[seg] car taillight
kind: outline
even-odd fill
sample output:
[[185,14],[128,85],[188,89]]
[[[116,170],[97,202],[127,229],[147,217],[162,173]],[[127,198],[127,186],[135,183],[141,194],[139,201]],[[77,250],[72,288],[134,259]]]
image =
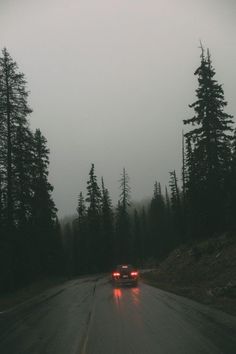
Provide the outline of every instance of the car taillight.
[[134,271],[135,272],[131,272],[131,276],[138,276],[138,272]]
[[120,273],[119,272],[115,272],[114,271],[113,276],[116,277],[120,276]]

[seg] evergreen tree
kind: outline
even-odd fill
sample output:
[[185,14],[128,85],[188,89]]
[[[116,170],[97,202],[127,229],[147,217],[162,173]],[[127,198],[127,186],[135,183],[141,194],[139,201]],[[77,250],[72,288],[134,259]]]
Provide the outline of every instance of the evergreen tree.
[[131,230],[130,219],[128,211],[130,204],[130,194],[129,177],[124,167],[121,177],[120,182],[120,189],[121,191],[116,214],[116,252],[117,262],[131,262],[133,257],[132,253],[132,249]]
[[170,172],[170,182],[171,194],[171,198],[172,208],[175,210],[180,210],[181,206],[180,198],[180,194],[178,186],[178,183],[175,170]]
[[151,245],[150,238],[150,234],[148,224],[146,209],[143,206],[142,208],[140,217],[141,241],[141,251],[142,249],[141,256],[141,257],[143,263],[150,255],[151,254],[150,249]]
[[[231,151],[230,146],[231,142],[232,120],[232,116],[224,112],[227,103],[224,99],[224,92],[222,86],[214,79],[215,71],[213,67],[209,51],[205,55],[203,47],[201,50],[201,63],[195,73],[198,78],[198,87],[196,91],[197,100],[189,107],[194,109],[195,114],[191,119],[184,120],[184,124],[190,124],[196,127],[184,135],[190,140],[193,147],[192,152],[194,155],[193,159],[196,166],[193,171],[198,171],[197,181],[198,185],[198,201],[194,201],[194,207],[201,216],[201,223],[207,234],[224,229],[225,225],[225,179],[229,174],[230,169]],[[192,167],[188,165],[190,171]]]
[[47,141],[39,129],[36,129],[34,136],[34,145],[33,168],[32,188],[33,190],[33,209],[32,213],[33,223],[38,226],[47,228],[55,225],[56,218],[56,214],[57,210],[53,201],[52,196],[53,186],[49,183],[48,178],[49,154],[49,150],[47,146]]
[[33,136],[27,124],[24,128],[22,125],[18,125],[16,133],[16,139],[12,149],[14,158],[13,158],[15,170],[14,176],[15,180],[15,217],[16,225],[24,232],[28,222],[31,216],[32,210],[32,175],[33,153]]
[[89,267],[88,261],[89,255],[88,231],[87,228],[87,211],[84,197],[82,192],[80,192],[78,200],[78,208],[77,206],[78,217],[74,226],[75,240],[75,255],[76,273],[82,273],[88,271]]
[[154,182],[154,187],[153,196],[150,204],[149,217],[151,237],[152,255],[154,257],[158,257],[162,256],[165,248],[164,244],[165,244],[166,231],[165,218],[165,205],[163,197],[161,192],[161,188],[160,183]]
[[108,270],[110,266],[111,267],[113,259],[113,248],[114,238],[113,215],[112,204],[108,189],[106,187],[105,189],[103,178],[102,179],[102,190],[101,209],[102,231],[102,242],[103,246],[102,250],[103,268],[104,270]]
[[133,243],[134,257],[135,263],[137,263],[141,264],[143,259],[142,238],[141,221],[137,209],[134,210],[133,223]]
[[31,228],[31,232],[34,232],[35,246],[35,250],[37,262],[38,271],[47,272],[48,269],[55,268],[53,264],[56,260],[54,260],[52,255],[54,252],[53,236],[55,231],[56,221],[56,212],[57,210],[53,201],[52,196],[53,187],[48,180],[49,150],[47,147],[47,141],[39,129],[36,129],[34,136],[34,152],[32,168],[32,205]]
[[3,49],[0,59],[0,231],[1,235],[0,242],[0,289],[14,289],[30,281],[41,272],[61,272],[62,254],[59,223],[56,217],[56,209],[51,196],[52,187],[48,181],[48,151],[45,139],[37,129],[34,135],[29,128],[28,117],[32,111],[28,105],[28,93],[26,89],[26,82],[23,74],[19,72],[17,65],[10,56],[6,49]]
[[[19,72],[17,65],[13,60],[5,48],[4,47],[0,61],[0,133],[0,151],[1,149],[0,169],[3,173],[2,189],[6,196],[6,213],[8,228],[12,229],[16,222],[15,217],[15,212],[16,204],[20,202],[16,200],[16,188],[19,187],[20,179],[15,175],[20,173],[17,169],[16,163],[17,161],[18,146],[19,138],[23,138],[27,132],[27,116],[32,112],[27,103],[28,93],[26,89],[26,82],[23,74]],[[19,147],[20,150],[23,144],[23,140]]]
[[236,227],[236,131],[235,129],[232,144],[232,154],[231,167],[229,177],[226,181],[227,188],[226,189],[226,202],[227,200],[226,209],[226,219],[228,227],[232,230],[235,231]]
[[23,74],[19,72],[17,64],[13,60],[5,47],[0,58],[0,169],[1,181],[0,185],[1,205],[1,233],[4,237],[3,251],[4,266],[0,268],[2,272],[6,269],[5,278],[0,285],[13,289],[28,279],[30,256],[30,248],[28,242],[28,235],[26,227],[26,223],[30,215],[30,172],[28,156],[32,150],[32,146],[27,139],[30,134],[27,118],[31,111],[27,103],[28,97],[28,93],[26,89],[26,82]]
[[183,212],[178,184],[178,180],[177,179],[175,170],[170,172],[170,179],[171,199],[171,209],[172,215],[173,225],[176,235],[175,240],[173,240],[173,244],[177,244],[184,240],[184,236],[185,236],[184,232],[183,217]]
[[89,174],[89,179],[87,183],[87,196],[86,201],[88,204],[87,214],[88,218],[88,229],[89,259],[89,263],[91,267],[90,271],[98,271],[102,266],[102,261],[101,257],[102,251],[101,252],[102,247],[101,242],[101,192],[99,187],[97,183],[97,177],[94,171],[94,164],[92,164]]
[[120,203],[122,207],[126,212],[127,210],[130,205],[130,189],[131,191],[129,184],[129,177],[124,167],[121,177],[120,182],[120,191],[121,189],[120,198]]

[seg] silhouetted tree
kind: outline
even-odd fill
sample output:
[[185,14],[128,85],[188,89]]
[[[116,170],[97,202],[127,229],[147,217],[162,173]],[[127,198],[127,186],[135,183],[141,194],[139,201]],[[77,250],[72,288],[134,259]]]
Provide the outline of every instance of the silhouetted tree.
[[1,261],[0,268],[0,289],[14,289],[25,284],[40,274],[59,273],[63,270],[61,265],[63,261],[60,234],[60,227],[56,215],[56,209],[51,194],[53,188],[48,181],[48,167],[49,161],[48,156],[49,152],[46,145],[46,140],[37,129],[34,135],[29,127],[28,116],[32,111],[27,104],[28,96],[24,74],[20,73],[17,65],[4,47],[0,61],[0,235],[0,257]]
[[[17,162],[16,155],[18,148],[21,149],[24,142],[19,140],[21,138],[26,134],[27,126],[27,116],[32,112],[27,103],[28,95],[26,88],[26,82],[23,74],[19,72],[16,62],[15,63],[7,51],[4,47],[0,61],[0,126],[0,130],[1,134],[0,143],[1,154],[2,158],[0,160],[0,170],[3,172],[2,177],[2,189],[6,196],[6,213],[8,228],[9,230],[13,228],[16,222],[15,217],[15,210],[17,201],[15,199],[16,185],[20,183],[16,176],[16,168],[15,163]],[[21,146],[17,146],[19,142]]]
[[75,264],[76,272],[77,274],[82,273],[88,271],[89,266],[88,261],[90,249],[89,251],[89,245],[87,225],[87,211],[84,197],[82,192],[80,192],[78,200],[78,208],[77,206],[78,217],[73,224],[74,229],[75,241],[75,246],[74,244],[75,252]]
[[34,152],[32,170],[32,208],[31,225],[34,235],[36,249],[36,253],[38,257],[37,264],[40,268],[39,271],[47,272],[49,268],[54,267],[53,262],[55,261],[52,256],[54,252],[53,236],[56,223],[56,208],[52,198],[52,194],[53,188],[48,179],[49,151],[46,140],[39,129],[36,129],[34,136],[34,141],[33,150]]
[[139,215],[137,209],[134,210],[133,223],[133,251],[134,255],[133,258],[135,262],[141,264],[142,262],[143,256],[143,252],[142,245],[143,247],[142,240],[142,233],[140,216]]
[[124,167],[121,175],[120,184],[120,189],[121,191],[116,213],[116,235],[115,239],[116,245],[116,254],[117,262],[128,262],[132,260],[132,247],[130,217],[128,211],[130,204],[130,194],[129,177]]
[[[197,100],[189,106],[194,109],[195,114],[191,119],[184,120],[184,124],[190,124],[196,127],[184,135],[191,141],[193,158],[195,164],[194,171],[197,171],[197,182],[198,186],[197,190],[198,196],[197,200],[193,200],[195,210],[201,215],[200,222],[202,226],[202,230],[207,234],[212,234],[225,228],[225,182],[226,178],[229,174],[231,157],[231,146],[232,116],[223,112],[227,103],[224,99],[224,94],[222,86],[214,79],[215,73],[212,63],[209,50],[205,56],[203,47],[201,47],[201,63],[195,73],[198,78],[198,87],[196,91]],[[192,167],[188,165],[190,180]]]
[[184,235],[183,214],[182,204],[181,202],[180,193],[178,185],[178,181],[177,179],[175,170],[170,172],[170,181],[169,183],[171,191],[171,210],[174,230],[176,235],[175,239],[175,243],[177,244],[184,240],[185,235]]
[[102,255],[101,253],[102,261],[102,266],[103,270],[106,270],[110,268],[112,264],[114,251],[113,246],[114,248],[114,227],[113,222],[114,224],[114,219],[111,200],[108,189],[104,186],[104,181],[102,177],[102,190],[101,207],[102,239],[101,238],[102,246]]
[[161,192],[161,188],[160,183],[154,182],[154,187],[153,196],[150,205],[149,216],[150,230],[151,234],[152,256],[156,257],[160,257],[164,251],[164,244],[166,235],[165,214],[166,213],[164,200]]
[[92,164],[89,174],[89,179],[87,183],[87,194],[86,201],[88,204],[87,214],[88,220],[88,234],[89,254],[89,258],[90,270],[95,270],[93,271],[99,270],[102,266],[101,252],[102,247],[101,242],[101,192],[97,182],[97,177],[94,171],[94,164]]

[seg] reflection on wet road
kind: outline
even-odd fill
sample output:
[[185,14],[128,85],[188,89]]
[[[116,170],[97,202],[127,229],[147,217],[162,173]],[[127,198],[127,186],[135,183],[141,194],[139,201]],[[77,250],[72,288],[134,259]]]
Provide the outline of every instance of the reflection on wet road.
[[[208,307],[202,306],[193,302],[148,286],[142,283],[137,287],[128,287],[112,288],[111,284],[103,280],[98,283],[96,289],[96,295],[94,301],[93,315],[88,330],[88,339],[85,353],[90,354],[104,354],[108,353],[117,354],[153,354],[174,354],[235,353],[235,347],[236,343],[232,335],[225,330],[225,338],[222,338],[222,323],[218,324],[217,322],[222,320],[221,315],[228,322],[228,316],[217,312],[209,310]],[[230,318],[233,322],[233,328],[236,334],[236,320]],[[217,333],[221,336],[220,340],[215,337]]]
[[19,309],[19,310],[0,315],[0,354],[7,354],[71,354],[189,354],[216,354],[221,353],[234,354],[236,346],[236,318],[230,316],[194,302],[162,291],[140,283],[138,287],[127,287],[113,288],[108,279],[103,277],[99,279],[90,278],[70,282],[60,291],[42,301],[36,301]]

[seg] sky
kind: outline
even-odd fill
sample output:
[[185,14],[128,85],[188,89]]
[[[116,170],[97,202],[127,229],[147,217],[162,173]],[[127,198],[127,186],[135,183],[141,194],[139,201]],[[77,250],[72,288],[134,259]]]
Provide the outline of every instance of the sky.
[[152,196],[154,180],[160,181],[163,187],[169,183],[169,171],[176,169],[180,178],[183,119],[192,117],[193,111],[187,106],[194,101],[197,82],[194,72],[200,61],[199,42],[210,49],[217,79],[223,86],[228,104],[226,112],[236,116],[236,0],[39,0],[0,0],[0,48],[6,47],[26,77],[30,93],[29,102],[33,110],[30,120],[32,129],[40,128],[47,139],[50,150],[50,181],[54,188],[53,196],[60,217],[76,213],[77,197],[80,191],[86,193],[86,183],[91,164],[95,163],[95,171],[99,181],[102,175],[115,205],[119,197],[119,180],[123,167],[129,173],[132,201],[138,201]]

